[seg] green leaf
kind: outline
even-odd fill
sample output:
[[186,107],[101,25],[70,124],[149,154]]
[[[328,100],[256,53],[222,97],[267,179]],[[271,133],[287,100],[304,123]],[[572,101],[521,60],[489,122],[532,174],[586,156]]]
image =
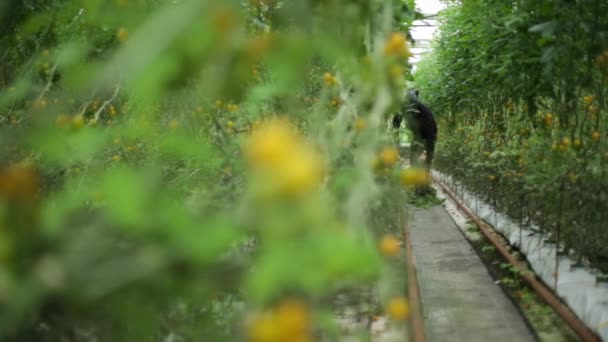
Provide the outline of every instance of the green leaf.
[[124,167],[118,167],[105,175],[98,190],[103,194],[105,205],[105,209],[110,219],[116,223],[132,229],[143,230],[147,229],[148,224],[153,217],[150,213],[154,213],[154,209],[152,205],[153,193],[153,189],[150,178],[140,172]]
[[107,134],[101,131],[87,128],[80,129],[78,132],[72,132],[57,128],[38,132],[33,134],[30,138],[32,147],[42,153],[42,157],[49,162],[64,165],[68,165],[80,162],[86,162],[97,156],[105,145],[107,140]]
[[535,25],[529,28],[528,32],[536,33],[540,32],[544,35],[552,35],[555,31],[557,27],[557,22],[553,21],[548,21],[550,22],[546,22],[539,24]]
[[209,263],[218,262],[222,256],[228,256],[234,247],[238,247],[235,244],[241,236],[237,226],[232,221],[229,217],[219,216],[212,218],[207,218],[204,223],[189,217],[190,215],[184,211],[177,210],[173,210],[172,218],[176,215],[182,215],[181,220],[173,221],[179,224],[169,223],[172,228],[168,233],[172,236],[172,240],[176,249],[182,254],[187,255],[191,260],[203,263]]

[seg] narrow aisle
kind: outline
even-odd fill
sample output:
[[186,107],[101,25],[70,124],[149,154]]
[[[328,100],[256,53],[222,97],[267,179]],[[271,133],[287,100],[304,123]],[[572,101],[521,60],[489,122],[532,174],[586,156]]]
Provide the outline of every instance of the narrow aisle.
[[475,252],[463,236],[449,215],[441,205],[426,209],[410,208],[409,227],[422,304],[427,340],[432,342],[439,341],[535,341],[534,337],[514,305],[496,284]]

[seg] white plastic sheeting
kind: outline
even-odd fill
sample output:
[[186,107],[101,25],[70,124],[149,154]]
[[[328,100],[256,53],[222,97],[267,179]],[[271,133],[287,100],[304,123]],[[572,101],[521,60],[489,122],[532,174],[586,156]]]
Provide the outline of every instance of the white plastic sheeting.
[[[608,283],[596,281],[597,271],[580,268],[573,268],[575,261],[566,256],[560,256],[556,258],[556,245],[545,241],[546,237],[529,229],[521,227],[506,215],[495,211],[493,207],[473,194],[459,187],[457,195],[468,208],[480,218],[493,225],[495,229],[506,237],[512,245],[517,247],[526,257],[535,273],[561,298],[584,323],[598,334],[604,341],[608,341]],[[445,184],[452,184],[452,177],[433,170],[433,176]],[[531,227],[538,232],[537,227]]]

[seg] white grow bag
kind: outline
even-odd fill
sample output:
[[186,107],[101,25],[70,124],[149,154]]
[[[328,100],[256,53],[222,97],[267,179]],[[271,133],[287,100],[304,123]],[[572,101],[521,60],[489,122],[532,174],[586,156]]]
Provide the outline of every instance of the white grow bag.
[[[582,268],[571,268],[575,261],[566,256],[560,256],[556,269],[556,245],[544,242],[546,237],[520,226],[503,213],[496,212],[493,207],[473,194],[463,189],[459,191],[458,195],[464,204],[475,214],[480,218],[492,224],[496,230],[508,238],[511,245],[515,246],[525,255],[533,270],[571,309],[583,322],[600,336],[604,341],[608,341],[608,283],[596,282],[596,275],[592,271]],[[452,182],[452,177],[433,170],[433,176],[445,184]]]

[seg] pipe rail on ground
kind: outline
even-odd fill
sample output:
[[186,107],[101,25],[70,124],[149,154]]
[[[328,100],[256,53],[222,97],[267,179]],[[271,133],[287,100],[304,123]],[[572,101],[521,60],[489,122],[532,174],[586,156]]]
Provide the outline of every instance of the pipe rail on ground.
[[499,253],[516,269],[520,271],[519,274],[524,280],[560,317],[574,332],[582,341],[600,341],[599,337],[579,319],[577,315],[555,295],[553,291],[533,274],[522,262],[516,259],[495,235],[488,225],[484,222],[468,208],[464,204],[448,186],[433,176],[433,180],[454,202],[477,226],[488,240],[492,243]]

